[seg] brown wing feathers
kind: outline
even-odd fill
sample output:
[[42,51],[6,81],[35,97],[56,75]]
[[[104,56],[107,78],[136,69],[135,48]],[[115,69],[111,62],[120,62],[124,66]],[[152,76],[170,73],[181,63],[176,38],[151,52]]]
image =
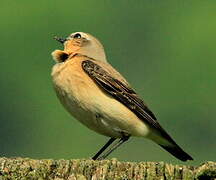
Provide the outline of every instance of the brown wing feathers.
[[164,137],[167,138],[171,139],[169,135],[164,131],[157,121],[154,115],[143,102],[137,95],[133,89],[127,86],[120,81],[112,77],[112,75],[110,74],[101,67],[92,61],[90,60],[86,60],[82,62],[82,66],[84,70],[91,78],[95,80],[98,85],[109,94],[111,95],[122,103],[132,111],[142,120],[150,125],[150,127],[152,126],[161,132]]

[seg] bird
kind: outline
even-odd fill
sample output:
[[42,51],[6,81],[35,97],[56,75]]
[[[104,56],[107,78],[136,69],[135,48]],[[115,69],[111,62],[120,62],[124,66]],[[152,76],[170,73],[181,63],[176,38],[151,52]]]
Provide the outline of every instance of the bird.
[[161,126],[153,113],[147,105],[135,91],[127,81],[112,65],[108,63],[103,45],[98,39],[89,33],[79,32],[71,33],[67,38],[63,38],[55,36],[54,39],[61,43],[64,49],[62,50],[54,50],[51,54],[56,63],[52,68],[51,74],[54,88],[58,98],[67,111],[75,118],[90,129],[102,135],[109,137],[109,139],[105,145],[91,158],[94,160],[103,160],[122,144],[129,140],[131,136],[139,137],[143,137],[151,140],[173,155],[173,156],[182,161],[193,160],[193,158],[182,149]]

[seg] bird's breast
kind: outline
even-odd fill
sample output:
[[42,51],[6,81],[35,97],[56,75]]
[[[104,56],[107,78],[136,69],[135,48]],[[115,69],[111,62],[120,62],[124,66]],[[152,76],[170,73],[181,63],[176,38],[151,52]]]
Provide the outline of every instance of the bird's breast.
[[54,86],[55,89],[58,97],[62,103],[70,113],[73,113],[73,116],[77,114],[79,114],[80,109],[84,110],[89,111],[91,107],[93,95],[91,92],[96,90],[95,89],[95,85],[92,81],[82,69],[81,64],[82,60],[75,58],[74,59],[60,65],[55,66],[54,65],[52,74]]

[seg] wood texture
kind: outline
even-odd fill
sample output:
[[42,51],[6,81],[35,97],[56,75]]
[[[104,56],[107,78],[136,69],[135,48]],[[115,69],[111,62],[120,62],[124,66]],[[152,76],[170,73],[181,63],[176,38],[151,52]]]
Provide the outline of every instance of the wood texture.
[[174,165],[162,162],[142,162],[138,163],[132,162],[120,162],[115,159],[109,160],[99,161],[87,160],[83,159],[73,160],[37,160],[25,158],[0,158],[0,180],[44,180],[42,179],[49,180],[100,180],[107,179],[114,180],[112,179],[121,180],[131,180],[129,179],[138,180],[182,180],[180,179],[187,180],[195,179],[200,180],[212,180],[216,179],[216,162],[207,162],[196,167],[190,166],[178,165]]

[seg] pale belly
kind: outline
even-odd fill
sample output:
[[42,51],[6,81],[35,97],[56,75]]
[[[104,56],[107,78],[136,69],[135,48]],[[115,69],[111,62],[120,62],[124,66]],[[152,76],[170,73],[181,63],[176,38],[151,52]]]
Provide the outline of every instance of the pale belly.
[[92,81],[88,75],[83,72],[76,72],[70,70],[70,72],[62,72],[57,76],[53,78],[54,86],[58,97],[63,105],[72,116],[78,120],[83,124],[89,128],[97,132],[106,136],[119,138],[126,134],[134,136],[146,136],[149,134],[149,130],[148,126],[143,123],[136,115],[125,106],[121,103],[107,94],[101,89]]

